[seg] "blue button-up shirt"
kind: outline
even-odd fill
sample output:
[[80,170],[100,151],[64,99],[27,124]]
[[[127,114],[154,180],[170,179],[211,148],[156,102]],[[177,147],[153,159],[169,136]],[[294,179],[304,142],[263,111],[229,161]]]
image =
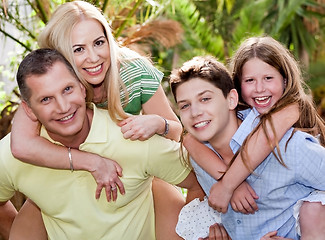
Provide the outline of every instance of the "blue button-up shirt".
[[[246,180],[253,188],[259,197],[256,201],[260,209],[254,214],[247,215],[233,211],[230,205],[227,213],[222,215],[222,222],[232,239],[237,240],[259,240],[262,236],[271,231],[278,230],[278,235],[284,237],[295,239],[299,239],[295,229],[295,219],[293,216],[293,207],[297,200],[307,196],[315,189],[325,190],[325,148],[319,145],[317,139],[306,133],[299,131],[295,132],[285,149],[287,140],[291,137],[293,129],[290,129],[285,135],[279,143],[282,158],[286,164],[287,168],[280,164],[272,153],[264,160]],[[233,152],[237,151],[247,136],[258,123],[257,114],[256,110],[250,111],[245,110],[244,112],[245,119],[233,137],[230,143]],[[216,181],[201,168],[191,159],[192,164],[197,176],[199,182],[207,195],[212,185]],[[210,144],[206,144],[211,148]]]

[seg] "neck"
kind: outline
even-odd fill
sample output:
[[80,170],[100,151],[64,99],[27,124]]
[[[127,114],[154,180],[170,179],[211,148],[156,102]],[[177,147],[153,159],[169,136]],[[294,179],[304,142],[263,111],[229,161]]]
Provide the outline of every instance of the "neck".
[[236,132],[238,128],[241,123],[241,120],[237,118],[236,114],[233,114],[230,118],[226,128],[221,132],[217,135],[216,134],[215,138],[210,141],[209,142],[214,149],[218,152],[225,162],[227,164],[229,164],[231,160],[234,155],[230,147],[230,142],[233,136]]
[[104,85],[103,81],[102,83],[97,85],[93,85],[93,102],[97,103],[101,103],[105,101],[106,101],[107,97],[106,98],[107,94],[107,93],[104,86]]

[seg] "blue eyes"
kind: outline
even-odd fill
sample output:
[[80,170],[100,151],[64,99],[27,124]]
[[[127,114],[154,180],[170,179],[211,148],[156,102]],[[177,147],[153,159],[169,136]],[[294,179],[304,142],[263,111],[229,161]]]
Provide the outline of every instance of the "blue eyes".
[[50,98],[48,97],[46,97],[42,99],[41,102],[41,103],[45,103],[49,101]]

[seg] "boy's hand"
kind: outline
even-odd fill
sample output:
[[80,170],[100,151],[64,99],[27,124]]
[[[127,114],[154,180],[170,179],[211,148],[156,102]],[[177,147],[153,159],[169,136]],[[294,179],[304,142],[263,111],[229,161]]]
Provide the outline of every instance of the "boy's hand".
[[205,238],[199,238],[199,240],[231,240],[231,239],[227,232],[223,226],[222,224],[215,223],[209,227],[209,236]]
[[245,181],[234,191],[230,202],[232,207],[234,211],[240,212],[244,214],[252,214],[259,209],[255,201],[255,199],[259,199],[252,187]]

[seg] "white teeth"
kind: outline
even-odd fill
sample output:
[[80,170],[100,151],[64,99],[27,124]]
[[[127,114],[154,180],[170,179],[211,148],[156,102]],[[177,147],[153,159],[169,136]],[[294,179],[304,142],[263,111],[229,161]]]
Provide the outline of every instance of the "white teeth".
[[101,69],[102,65],[100,65],[94,68],[87,68],[85,69],[89,72],[93,72],[91,73],[99,71]]
[[262,101],[268,100],[265,102],[262,103],[265,104],[269,103],[269,102],[271,99],[271,97],[256,97],[255,100],[256,103],[261,104],[261,100]]
[[72,118],[74,114],[72,114],[70,115],[60,119],[60,121],[64,121],[68,120]]
[[195,128],[199,128],[207,125],[210,121],[204,121],[199,123],[194,125]]

